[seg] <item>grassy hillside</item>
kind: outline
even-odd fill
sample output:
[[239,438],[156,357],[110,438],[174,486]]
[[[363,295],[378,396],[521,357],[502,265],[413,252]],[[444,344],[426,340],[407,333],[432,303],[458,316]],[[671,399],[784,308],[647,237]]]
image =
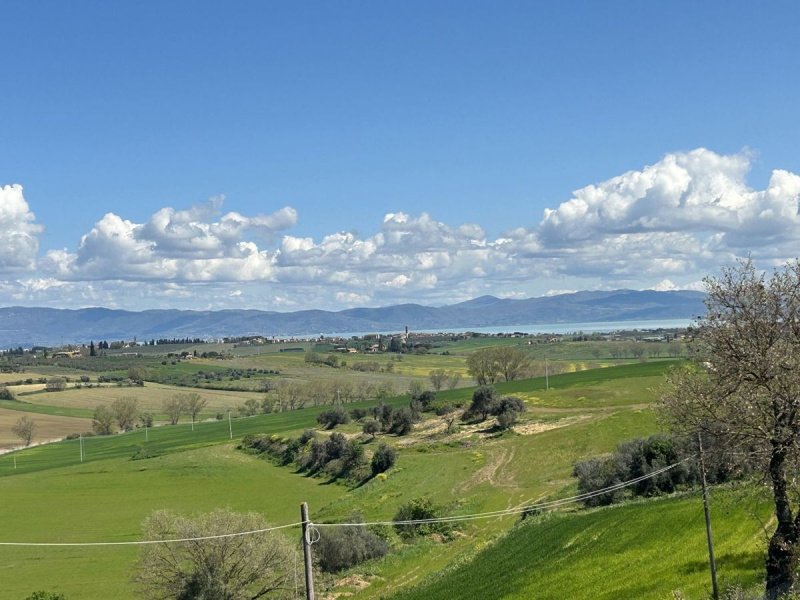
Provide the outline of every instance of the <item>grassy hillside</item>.
[[[465,562],[429,579],[412,590],[391,596],[391,600],[449,600],[453,598],[480,598],[484,600],[502,600],[585,598],[614,600],[622,598],[663,599],[672,597],[672,591],[681,591],[687,598],[704,599],[710,595],[710,577],[701,498],[696,493],[679,497],[630,503],[626,505],[571,514],[547,515],[518,525],[506,536]],[[755,498],[746,490],[722,491],[712,495],[712,519],[715,535],[718,572],[722,584],[756,584],[763,575],[764,539],[762,525],[770,515],[768,501]]]
[[[217,507],[228,507],[234,510],[261,512],[272,523],[291,523],[299,520],[299,503],[305,500],[317,507],[346,494],[345,488],[296,475],[292,472],[246,456],[228,444],[166,455],[146,460],[112,459],[3,479],[0,518],[3,523],[2,541],[127,541],[141,538],[141,523],[152,510],[166,508],[185,513],[209,511]],[[0,547],[0,563],[2,570],[2,598],[21,599],[37,589],[59,589],[70,599],[93,599],[100,600],[134,598],[129,581],[137,554],[136,548],[124,546],[99,548],[28,548]]]
[[[219,506],[263,512],[272,523],[296,522],[299,502],[308,501],[315,522],[346,520],[355,509],[371,520],[391,519],[400,504],[415,496],[430,496],[451,515],[502,509],[522,503],[571,495],[576,487],[570,473],[575,460],[608,452],[621,440],[654,432],[658,428],[650,405],[666,363],[638,363],[594,371],[571,373],[549,378],[550,390],[543,378],[499,384],[498,391],[523,397],[529,409],[516,431],[498,434],[485,424],[462,425],[456,434],[444,434],[440,418],[430,415],[408,437],[378,436],[399,448],[399,461],[385,479],[376,479],[354,489],[303,475],[233,449],[235,442],[248,432],[294,435],[313,425],[321,407],[233,420],[234,440],[230,440],[227,420],[198,423],[193,432],[188,424],[150,429],[146,443],[143,431],[84,440],[85,462],[80,464],[77,440],[18,451],[16,471],[11,456],[0,456],[0,484],[3,490],[0,518],[6,523],[0,541],[109,541],[138,539],[141,520],[156,507],[195,512]],[[637,556],[649,568],[681,573],[682,563],[663,563],[657,556],[657,543],[628,555],[615,543],[617,522],[604,525],[604,519],[627,513],[622,522],[639,523],[630,536],[648,537],[648,528],[683,531],[686,519],[698,519],[702,543],[702,508],[691,498],[664,503],[640,503],[630,507],[563,516],[515,529],[506,540],[490,545],[513,525],[515,517],[467,523],[449,543],[425,540],[404,546],[395,541],[396,552],[380,563],[364,566],[353,573],[371,584],[356,595],[364,599],[387,597],[416,584],[439,585],[431,578],[469,560],[480,549],[497,552],[522,532],[543,528],[532,536],[547,544],[532,568],[521,562],[505,575],[502,556],[488,560],[503,581],[510,577],[510,589],[525,589],[527,595],[486,597],[541,597],[522,574],[535,569],[547,586],[575,571],[586,581],[598,579],[596,569],[607,562],[619,571]],[[129,581],[136,551],[130,548],[0,548],[0,563],[14,573],[8,598],[22,597],[38,588],[62,589],[70,598],[134,598]],[[320,579],[320,591],[355,592],[352,584],[335,577]],[[439,394],[441,402],[467,402],[472,390],[459,389]],[[735,571],[750,581],[759,567],[748,554]],[[566,546],[576,562],[548,563]],[[596,588],[574,587],[574,593],[559,597],[592,597]],[[663,598],[674,588],[669,578],[654,584]],[[529,540],[509,553],[533,557]],[[743,522],[743,533],[730,538],[737,545],[755,530]],[[143,445],[155,458],[130,460]],[[342,428],[349,435],[358,435],[358,424]],[[676,548],[695,542],[679,537]],[[484,598],[464,592],[449,597]],[[408,399],[398,397],[391,403],[404,406]],[[759,552],[756,537],[750,552]],[[593,531],[584,541],[580,531]],[[365,442],[368,454],[375,443]]]

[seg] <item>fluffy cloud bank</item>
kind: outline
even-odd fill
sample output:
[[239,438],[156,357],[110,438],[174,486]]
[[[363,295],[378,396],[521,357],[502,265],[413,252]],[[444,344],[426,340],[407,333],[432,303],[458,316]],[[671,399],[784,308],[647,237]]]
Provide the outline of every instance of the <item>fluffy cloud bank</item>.
[[23,196],[23,188],[17,184],[0,187],[0,273],[29,269],[33,268],[39,248],[38,234],[42,232],[43,227],[35,222],[35,218]]
[[[187,210],[163,208],[140,224],[113,213],[106,214],[80,240],[75,250],[50,250],[39,261],[39,269],[23,282],[6,282],[1,294],[32,299],[54,290],[63,296],[88,281],[94,298],[112,297],[113,282],[132,287],[143,300],[196,302],[202,287],[206,307],[253,306],[264,308],[338,307],[408,301],[447,303],[487,293],[514,297],[540,295],[551,289],[611,288],[624,287],[663,289],[694,287],[702,276],[747,253],[766,267],[796,256],[800,242],[800,176],[776,169],[764,190],[751,189],[746,181],[752,158],[746,153],[723,155],[701,148],[690,152],[669,154],[653,164],[574,191],[571,197],[543,213],[536,225],[511,229],[491,239],[478,224],[445,224],[428,214],[388,213],[371,236],[339,231],[316,239],[286,233],[297,224],[297,212],[289,206],[270,214],[249,217],[235,212],[221,213],[221,197]],[[31,269],[36,257],[38,226],[17,185],[2,189],[0,240],[13,249],[0,259],[0,269]],[[517,221],[537,222],[537,215],[517,215]]]
[[136,224],[113,213],[105,214],[87,234],[83,235],[75,253],[61,250],[48,252],[42,262],[44,268],[61,278],[69,280],[158,280],[196,282],[272,280],[275,254],[260,250],[255,242],[247,240],[246,236],[254,234],[268,239],[280,230],[293,226],[297,218],[296,211],[288,206],[272,214],[248,217],[232,211],[215,220],[222,199],[213,199],[207,204],[180,211],[168,207],[157,211],[146,223]]

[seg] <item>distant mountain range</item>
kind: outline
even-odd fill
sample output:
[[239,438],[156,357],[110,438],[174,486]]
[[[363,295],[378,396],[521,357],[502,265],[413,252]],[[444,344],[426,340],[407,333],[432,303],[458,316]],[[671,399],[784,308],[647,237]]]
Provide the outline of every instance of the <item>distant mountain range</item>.
[[617,290],[613,291],[588,291],[544,297],[515,300],[484,296],[466,302],[440,307],[406,304],[377,308],[357,308],[334,312],[319,310],[288,312],[249,310],[195,311],[185,310],[150,310],[137,312],[99,308],[89,308],[76,310],[16,307],[0,308],[0,347],[42,345],[56,345],[62,343],[87,343],[91,340],[120,340],[162,338],[216,338],[247,335],[303,336],[345,332],[382,332],[401,331],[406,325],[412,330],[441,330],[484,327],[507,327],[542,324],[676,319],[696,317],[705,313],[704,293],[689,291],[647,291]]

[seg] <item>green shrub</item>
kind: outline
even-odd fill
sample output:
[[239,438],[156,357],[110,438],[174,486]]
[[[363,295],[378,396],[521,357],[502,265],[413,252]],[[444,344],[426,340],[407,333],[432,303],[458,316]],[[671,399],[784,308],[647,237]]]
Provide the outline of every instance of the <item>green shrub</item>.
[[[319,541],[314,548],[321,569],[326,572],[333,573],[347,569],[368,560],[382,557],[388,553],[389,548],[385,541],[362,525],[357,526],[320,528],[321,535]],[[351,516],[351,522],[361,522],[360,516]]]
[[321,412],[317,417],[317,422],[324,426],[327,429],[332,429],[341,424],[346,424],[350,422],[350,416],[344,408],[340,406],[335,406],[337,407]]
[[371,418],[364,421],[362,428],[362,432],[367,435],[371,435],[374,440],[376,434],[380,432],[381,428],[380,423],[376,420]]
[[420,536],[424,536],[436,533],[447,536],[452,530],[452,524],[448,522],[440,522],[432,521],[417,523],[403,523],[409,521],[424,521],[440,518],[440,508],[434,505],[430,498],[422,497],[413,499],[399,508],[393,519],[396,533],[402,538],[407,540]]
[[375,452],[370,463],[372,474],[373,476],[386,471],[395,464],[397,455],[396,451],[393,447],[383,443],[381,443]]
[[414,420],[414,413],[408,408],[401,408],[392,414],[391,424],[389,428],[389,433],[394,433],[401,436],[410,433],[413,427]]

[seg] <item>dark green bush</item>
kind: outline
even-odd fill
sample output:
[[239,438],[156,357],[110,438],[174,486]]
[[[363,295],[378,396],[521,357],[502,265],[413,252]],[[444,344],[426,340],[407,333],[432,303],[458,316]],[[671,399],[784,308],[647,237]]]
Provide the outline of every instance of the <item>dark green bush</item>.
[[[330,528],[320,528],[321,535],[319,541],[314,548],[321,569],[326,572],[333,573],[347,569],[368,560],[382,557],[388,553],[389,549],[386,542],[362,525],[354,526]],[[359,522],[361,517],[351,517],[351,522]]]
[[393,413],[389,430],[390,433],[394,433],[401,436],[406,435],[411,432],[415,420],[413,412],[407,408],[401,408]]
[[332,429],[338,425],[342,424],[346,424],[350,422],[350,416],[344,408],[340,406],[333,407],[335,408],[324,411],[317,416],[317,422],[324,426],[327,429]]
[[395,464],[397,456],[396,450],[391,446],[381,443],[373,455],[370,465],[373,476],[386,471]]
[[[431,498],[421,497],[413,499],[399,508],[393,519],[395,531],[401,538],[408,540],[415,537],[424,536],[436,533],[447,536],[452,530],[452,523],[446,522],[427,521],[441,517],[441,509],[433,504]],[[426,521],[421,523],[403,523],[409,521],[421,521]]]

